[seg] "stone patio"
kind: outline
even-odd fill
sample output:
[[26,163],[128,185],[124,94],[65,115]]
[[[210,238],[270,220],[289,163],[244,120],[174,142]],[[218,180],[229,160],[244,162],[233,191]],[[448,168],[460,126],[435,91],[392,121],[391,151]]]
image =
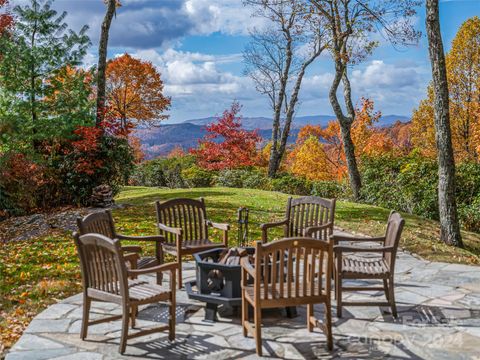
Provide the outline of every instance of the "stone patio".
[[[332,353],[327,352],[325,338],[319,330],[309,334],[306,328],[305,309],[300,307],[296,318],[289,320],[281,310],[273,310],[265,314],[262,328],[264,355],[271,358],[302,359],[324,358],[371,359],[389,358],[398,359],[480,359],[480,267],[428,262],[400,251],[396,269],[396,297],[400,317],[394,321],[387,308],[369,307],[345,307],[343,319],[336,319],[333,305],[334,324],[333,328],[335,347]],[[134,339],[128,342],[126,354],[122,357],[118,352],[120,321],[90,326],[87,341],[81,341],[79,337],[82,298],[80,294],[53,305],[37,316],[7,356],[6,360],[27,359],[113,359],[120,358],[143,359],[225,359],[256,358],[254,339],[242,337],[239,316],[221,312],[218,323],[204,323],[203,304],[188,299],[184,290],[177,293],[178,309],[177,340],[170,344],[166,334],[160,333]],[[152,319],[162,322],[163,306],[154,306],[141,309],[137,326],[146,327],[153,325]],[[94,302],[92,318],[120,313],[118,305]],[[184,275],[186,280],[194,278],[194,263],[185,263]],[[319,306],[315,308],[317,317],[322,317],[323,308]],[[359,294],[351,293],[352,298],[361,298]],[[379,293],[372,296],[384,296]]]

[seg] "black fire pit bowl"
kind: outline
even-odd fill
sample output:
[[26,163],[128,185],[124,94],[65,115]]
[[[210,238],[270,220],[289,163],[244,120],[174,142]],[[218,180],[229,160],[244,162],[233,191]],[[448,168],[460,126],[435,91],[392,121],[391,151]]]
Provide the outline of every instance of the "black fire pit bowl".
[[[213,322],[217,320],[217,310],[219,305],[231,308],[235,308],[241,306],[241,265],[235,265],[219,264],[218,260],[224,248],[217,248],[210,250],[200,252],[193,255],[196,262],[196,279],[185,284],[187,293],[189,298],[201,301],[206,302],[205,321]],[[288,317],[296,317],[296,307],[286,308]],[[246,247],[248,254],[252,256],[255,252],[255,248],[251,247]]]

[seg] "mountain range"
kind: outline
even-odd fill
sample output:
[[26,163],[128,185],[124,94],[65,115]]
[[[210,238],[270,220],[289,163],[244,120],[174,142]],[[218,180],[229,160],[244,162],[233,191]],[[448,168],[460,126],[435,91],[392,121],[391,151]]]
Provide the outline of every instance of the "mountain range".
[[[217,120],[216,116],[206,118],[192,119],[180,123],[170,124],[163,124],[157,127],[137,129],[135,135],[140,138],[146,158],[150,159],[168,154],[173,149],[178,146],[186,150],[196,146],[198,142],[206,133],[205,126]],[[300,128],[306,125],[318,125],[325,127],[328,122],[336,118],[331,115],[315,115],[313,116],[301,116],[294,119],[292,126],[289,142],[294,142]],[[272,119],[265,117],[244,117],[241,122],[244,129],[251,130],[258,129],[259,134],[265,139],[271,138],[271,131]],[[398,115],[387,115],[380,118],[377,126],[382,127],[386,127],[393,124],[397,121],[404,122],[410,121],[409,117]]]

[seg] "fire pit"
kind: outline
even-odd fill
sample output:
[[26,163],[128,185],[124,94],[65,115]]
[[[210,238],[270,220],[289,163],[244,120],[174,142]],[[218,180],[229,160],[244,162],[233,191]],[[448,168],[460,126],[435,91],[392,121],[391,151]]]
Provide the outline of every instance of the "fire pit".
[[[240,258],[243,256],[253,256],[256,250],[252,247],[238,248],[227,249],[221,248],[209,250],[197,253],[193,255],[196,262],[196,280],[192,281],[186,283],[186,290],[189,298],[206,302],[205,321],[213,322],[217,320],[217,311],[219,305],[236,309],[241,305],[241,273]],[[287,316],[292,317],[296,316],[296,307],[287,308]]]

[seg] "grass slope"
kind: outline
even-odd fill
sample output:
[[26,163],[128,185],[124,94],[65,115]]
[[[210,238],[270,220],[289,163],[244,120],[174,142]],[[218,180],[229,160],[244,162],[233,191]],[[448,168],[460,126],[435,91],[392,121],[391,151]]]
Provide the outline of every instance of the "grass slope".
[[[77,257],[70,233],[53,232],[49,236],[22,242],[10,243],[0,245],[0,322],[0,355],[2,344],[6,348],[10,347],[18,338],[32,317],[51,303],[80,291],[81,284]],[[230,223],[233,227],[230,234],[231,244],[235,244],[237,235],[236,218],[237,209],[242,206],[250,208],[250,240],[260,239],[259,223],[282,219],[288,195],[280,193],[246,189],[220,188],[179,189],[171,190],[141,187],[126,187],[117,198],[117,203],[128,205],[113,212],[119,232],[132,235],[147,235],[156,233],[154,201],[180,197],[196,198],[205,197],[208,215],[213,221]],[[466,232],[463,233],[466,249],[458,249],[446,246],[438,240],[439,236],[439,223],[414,216],[405,214],[406,226],[400,246],[429,260],[473,264],[480,264],[480,235]],[[336,225],[348,230],[373,235],[383,234],[389,210],[368,205],[345,202],[337,202]],[[272,237],[281,235],[281,229],[272,231]],[[213,236],[219,240],[221,234],[213,232]]]

